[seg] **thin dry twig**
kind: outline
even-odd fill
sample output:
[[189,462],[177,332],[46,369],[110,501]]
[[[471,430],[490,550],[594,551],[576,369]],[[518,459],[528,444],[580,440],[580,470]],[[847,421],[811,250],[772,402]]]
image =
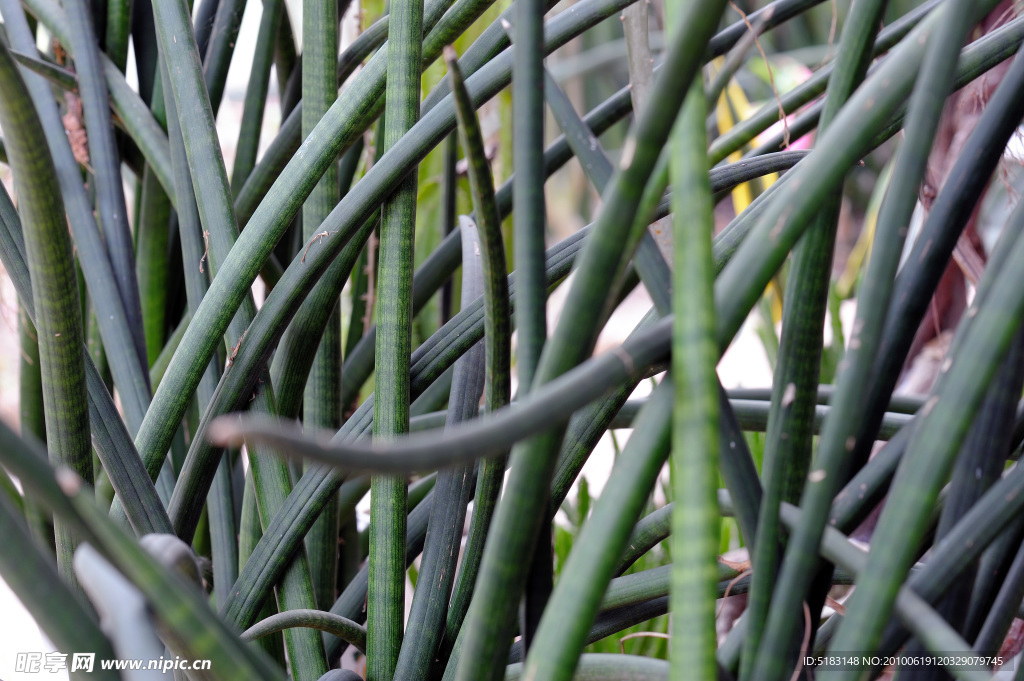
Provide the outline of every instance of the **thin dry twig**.
[[752,564],[750,560],[738,561],[730,561],[719,555],[718,561],[727,567],[738,572],[750,571]]
[[737,582],[744,577],[752,573],[752,570],[748,569],[740,573],[730,581],[725,590],[721,599],[721,603],[716,612],[716,619],[722,614],[726,601],[729,597],[732,589]]
[[670,638],[668,634],[657,632],[636,632],[622,637],[619,639],[621,652],[625,655],[625,650],[624,645],[625,641],[635,638],[647,637],[656,638],[667,640]]
[[790,681],[797,681],[802,670],[803,666],[803,661],[809,647],[811,632],[811,616],[808,604],[804,600],[803,607],[805,626],[805,630],[803,640],[801,644],[799,656],[797,663]]
[[827,606],[831,608],[838,614],[842,616],[846,615],[846,610],[845,606],[834,599],[830,597],[826,596],[825,602]]
[[300,262],[304,263],[309,250],[313,244],[313,242],[319,239],[321,245],[323,238],[328,237],[330,232],[324,231],[313,235],[308,243],[303,256]]
[[241,344],[244,339],[248,329],[246,329],[239,338],[237,342],[233,348],[227,362],[227,367],[231,367],[235,359],[240,348]]
[[985,263],[983,258],[977,251],[967,236],[961,235],[954,248],[953,255],[954,260],[968,281],[975,287],[977,287],[985,268]]
[[739,14],[750,32],[754,34],[754,42],[765,64],[770,86],[778,106],[780,118],[783,126],[783,148],[786,149],[790,146],[790,135],[786,113],[774,80],[773,72],[770,63],[757,35],[757,31],[751,23],[747,15],[731,0],[729,4],[731,8]]
[[205,230],[203,233],[203,237],[205,244],[205,249],[204,253],[201,258],[199,264],[199,272],[204,274],[204,261],[207,259],[209,250],[209,231]]
[[88,135],[83,120],[83,106],[80,98],[72,92],[65,92],[65,100],[67,111],[61,118],[75,159],[78,163],[92,172],[89,163]]
[[366,292],[362,296],[366,303],[363,321],[363,331],[365,335],[369,329],[372,318],[373,308],[375,297],[376,252],[378,240],[375,233],[371,233],[367,241],[366,247],[367,257],[366,273],[367,277],[367,287]]

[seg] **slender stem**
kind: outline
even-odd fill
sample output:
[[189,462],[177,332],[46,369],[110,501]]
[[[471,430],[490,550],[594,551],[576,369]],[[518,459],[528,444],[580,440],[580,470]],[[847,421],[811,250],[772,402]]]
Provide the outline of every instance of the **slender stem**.
[[[209,46],[217,13],[222,0],[208,0],[204,2],[200,2],[198,8],[195,9],[194,32],[197,49],[199,56],[205,61]],[[190,2],[189,4],[190,8],[194,3]]]
[[[0,571],[5,581],[32,615],[40,630],[62,650],[89,651],[100,656],[115,654],[109,641],[102,631],[94,615],[58,575],[52,553],[27,531],[18,511],[5,496],[0,495],[0,541],[5,548],[0,557]],[[107,681],[115,681],[121,677],[116,671],[95,669]],[[80,670],[69,677],[75,681],[84,681],[94,674]]]
[[892,295],[893,281],[906,234],[904,228],[916,202],[916,189],[923,175],[924,160],[931,145],[945,93],[949,91],[954,65],[949,46],[970,22],[954,15],[973,3],[954,3],[936,11],[948,12],[958,4],[953,17],[941,21],[930,41],[926,58],[929,66],[912,95],[911,114],[916,124],[909,127],[904,149],[897,160],[899,185],[891,186],[882,209],[864,287],[858,296],[858,314],[846,359],[847,369],[841,373],[833,403],[840,417],[828,419],[822,433],[815,466],[825,474],[805,486],[800,503],[805,512],[799,526],[791,534],[777,582],[772,587],[774,594],[766,622],[766,633],[756,667],[766,673],[774,669],[773,678],[782,678],[785,672],[777,657],[780,647],[789,648],[801,623],[795,618],[808,593],[808,586],[817,561],[807,552],[818,543],[826,525],[825,510],[850,474],[850,460],[869,401],[865,396],[880,347],[882,328]]
[[[84,277],[97,313],[97,322],[105,350],[118,357],[131,358],[139,357],[139,361],[122,361],[109,365],[120,397],[129,432],[134,433],[140,426],[149,403],[148,372],[135,344],[129,317],[119,295],[110,295],[119,289],[108,252],[94,215],[92,203],[86,192],[49,84],[34,74],[25,73],[25,81],[44,129],[47,145],[57,171],[59,186]],[[23,52],[35,50],[35,39],[19,4],[11,0],[0,0],[0,10],[4,15],[5,26],[13,47]]]
[[254,641],[289,628],[300,627],[312,628],[332,634],[351,644],[361,652],[365,652],[366,629],[354,622],[331,613],[315,610],[290,610],[266,618],[258,622],[241,634],[240,639],[248,641]]
[[168,291],[167,282],[170,273],[168,253],[170,238],[170,224],[172,208],[169,198],[153,172],[152,167],[147,164],[144,170],[141,185],[141,208],[136,226],[137,259],[136,270],[142,307],[142,317],[146,346],[147,366],[151,367],[160,354],[165,342]]
[[[436,476],[429,522],[407,628],[416,635],[407,637],[403,643],[394,677],[411,681],[427,681],[442,637],[455,574],[467,507],[471,497],[473,464],[442,470]],[[453,371],[446,424],[454,424],[477,417],[485,380],[486,349],[479,343],[458,360]],[[462,288],[462,301],[468,301],[480,295],[484,286],[481,242],[472,227],[464,227],[466,234],[463,244],[464,254]]]
[[[255,497],[255,489],[250,468],[245,475],[238,540],[238,562],[235,572],[240,572],[245,566],[262,536],[262,529]],[[286,663],[283,635],[279,632],[255,639],[255,647],[262,650],[285,669]],[[277,606],[274,598],[265,598],[256,620],[261,621],[277,614]],[[218,605],[223,607],[223,603],[218,599]]]
[[[39,348],[37,331],[23,305],[19,301],[18,312],[18,323],[21,357],[19,372],[19,423],[22,436],[27,434],[36,437],[42,444],[46,442],[43,395],[39,362]],[[55,549],[55,541],[50,517],[34,499],[25,498],[25,515],[31,531],[39,546],[44,547],[52,554]]]
[[[508,280],[503,238],[493,185],[478,121],[459,69],[454,50],[446,50],[445,54],[455,98],[460,137],[467,156],[471,191],[479,226],[478,231],[483,252],[486,360],[485,411],[491,414],[507,405],[510,399],[510,325]],[[467,612],[479,567],[484,545],[504,478],[507,456],[506,452],[481,462],[478,471],[474,509],[463,561],[458,572],[439,655],[439,666],[445,666]],[[470,218],[463,218],[459,221],[465,226]]]
[[[376,314],[379,329],[376,346],[377,388],[374,406],[374,437],[384,439],[408,432],[410,395],[411,299],[416,208],[417,177],[414,169],[381,209],[379,271],[385,274],[378,285]],[[394,675],[402,638],[405,591],[406,479],[402,476],[378,476],[371,479],[370,575],[367,603],[367,681],[391,681]],[[384,147],[388,151],[407,134],[419,118],[421,58],[424,11],[423,0],[399,0],[390,7]]]
[[[303,137],[309,135],[337,97],[336,68],[339,22],[336,0],[303,0],[302,92],[303,96],[302,123]],[[341,425],[342,415],[340,400],[341,334],[340,299],[335,294],[316,303],[332,310],[308,375],[304,393],[304,424],[310,427],[337,428]],[[307,535],[306,544],[316,602],[321,609],[333,603],[337,569],[338,506],[336,498],[327,504],[320,518]],[[339,198],[338,164],[330,164],[303,206],[302,215],[303,240],[307,243],[314,239],[319,226],[327,216]]]
[[[259,211],[253,215],[225,263],[229,273],[213,282],[211,292],[216,293],[189,328],[182,343],[192,351],[176,354],[154,401],[146,427],[141,429],[139,449],[147,462],[162,455],[184,408],[184,400],[194,389],[197,376],[195,365],[203,365],[212,354],[214,342],[207,335],[210,328],[226,329],[229,312],[235,310],[297,208],[328,163],[369,124],[374,107],[386,69],[386,55],[379,51],[365,66],[349,90],[353,93],[339,99],[318,126],[320,132],[309,137],[308,151],[293,157],[287,171],[262,203]],[[380,202],[425,154],[455,127],[453,107],[443,106],[430,110],[416,127],[419,132],[397,147],[370,170],[360,182],[361,191],[348,193],[322,227],[329,235],[318,241],[302,259],[293,263],[293,276],[300,274],[317,277],[376,208]],[[576,12],[560,14],[549,21],[545,50],[552,50],[625,4],[626,0],[604,3],[594,1]],[[510,55],[501,55],[466,82],[477,104],[493,96],[508,82]],[[441,20],[433,33],[444,35],[451,27]],[[441,133],[441,139],[433,140],[434,133]]]
[[[213,115],[200,68],[186,4],[179,0],[154,5],[158,35],[170,78],[164,79],[166,105],[176,108],[199,214],[210,240],[209,263],[211,273],[218,271],[238,237],[228,184],[214,124]],[[268,518],[277,512],[291,488],[286,467],[280,459],[267,451],[254,448],[249,451],[262,518]],[[315,634],[296,629],[285,636],[296,674],[304,679],[316,679],[327,670],[323,649]],[[289,564],[280,588],[281,605],[288,609],[313,606],[313,596],[304,552],[299,552]],[[252,295],[247,291],[241,307],[230,321],[229,338],[233,346],[240,345],[255,313]],[[265,369],[259,377],[263,384],[251,403],[254,410],[273,414],[273,391]],[[203,441],[194,438],[187,460],[220,455]],[[174,399],[187,399],[191,396],[177,395]],[[166,386],[169,378],[166,374],[161,386]],[[149,463],[160,462],[155,456]]]
[[[269,681],[282,678],[282,672],[264,656],[238,639],[237,632],[229,629],[210,609],[201,590],[153,556],[131,536],[112,522],[95,504],[93,491],[74,476],[61,475],[57,492],[65,503],[54,511],[60,511],[63,518],[74,522],[80,534],[142,592],[157,618],[167,629],[183,656],[210,660],[211,668],[221,670],[217,675],[227,681]],[[189,562],[193,561],[190,549],[176,538],[168,538]]]
[[[441,238],[448,237],[455,228],[457,220],[457,200],[458,180],[457,171],[459,140],[457,134],[453,133],[447,139],[444,144],[444,160],[441,191],[442,197]],[[440,298],[440,325],[446,323],[451,317],[453,313],[453,290],[454,283],[452,279],[448,279],[442,287]]]
[[203,72],[213,112],[217,114],[223,97],[228,71],[240,28],[246,0],[219,0],[212,26],[209,42],[203,56]]
[[[95,450],[116,493],[126,501],[127,518],[137,534],[171,532],[170,522],[154,487],[131,441],[124,423],[97,368],[89,358],[88,348],[83,344],[91,436]],[[5,191],[0,192],[0,257],[17,291],[23,314],[34,324],[34,298],[27,261],[21,223]],[[2,464],[25,484],[28,473],[8,458]],[[45,453],[34,458],[36,465],[45,467]],[[32,490],[34,498],[45,498],[45,491],[38,497],[38,490]],[[44,501],[44,505],[52,507],[50,501]],[[55,484],[50,475],[48,479],[51,484]]]
[[518,342],[516,353],[516,366],[521,394],[529,393],[547,334],[546,317],[546,285],[543,269],[545,242],[545,209],[543,159],[544,143],[543,0],[517,0],[514,6],[516,44],[514,48],[512,72],[514,164],[513,195],[514,264],[518,274],[518,284],[522,303],[515,311]]
[[[754,554],[754,573],[747,617],[747,632],[740,673],[741,680],[751,678],[757,660],[764,665],[789,665],[792,661],[777,649],[773,650],[770,663],[757,656],[779,565],[781,540],[777,508],[782,501],[797,503],[811,462],[814,412],[820,371],[825,316],[841,197],[840,193],[832,191],[823,199],[818,215],[794,250],[786,280],[783,313],[783,329],[773,380],[772,408],[762,470],[764,490],[758,521],[758,531]],[[870,62],[871,50],[887,0],[867,0],[858,3],[844,25],[835,69],[829,80],[825,107],[819,121],[819,130],[825,131],[837,113],[863,79]],[[789,613],[794,623],[803,623],[803,610],[799,605]],[[796,637],[803,629],[795,626],[789,636]],[[770,637],[778,645],[777,631]],[[786,650],[795,649],[791,640]],[[761,667],[757,675],[767,672]]]
[[106,53],[122,73],[126,70],[129,36],[131,25],[131,3],[127,0],[107,0],[107,19],[106,23],[104,45]]
[[[7,134],[7,151],[13,172],[21,217],[25,225],[25,246],[33,292],[48,449],[52,464],[68,467],[83,478],[92,481],[93,471],[82,346],[84,337],[72,248],[54,165],[48,153],[44,133],[27,88],[5,42],[0,42],[0,84],[5,94],[0,100],[0,124]],[[62,519],[55,522],[58,570],[69,583],[75,584],[71,562],[77,539]]]
[[[636,242],[632,220],[648,179],[653,171],[685,93],[678,89],[678,80],[690,81],[698,71],[703,49],[718,22],[725,2],[713,2],[710,7],[688,7],[684,22],[688,39],[676,41],[667,52],[666,65],[655,85],[652,102],[630,134],[623,157],[605,195],[605,203],[593,235],[578,264],[563,315],[551,341],[546,346],[533,388],[558,378],[591,353],[609,293],[623,270]],[[512,616],[527,577],[521,556],[531,555],[540,529],[549,517],[545,512],[554,460],[565,428],[560,425],[520,442],[513,450],[511,475],[494,521],[493,535],[486,548],[475,595],[466,624],[467,634],[456,678],[465,681],[494,678],[503,672],[502,661],[505,647],[512,634]]]
[[[705,127],[706,107],[701,78],[693,79],[671,140],[670,169],[674,215],[673,324],[672,374],[675,390],[672,436],[672,485],[675,508],[673,512],[671,604],[674,615],[670,644],[672,679],[708,679],[716,676],[715,604],[717,576],[718,524],[715,456],[718,450],[718,422],[719,400],[714,337],[713,264],[711,241],[714,221],[710,189],[707,178],[707,136]],[[677,21],[685,3],[668,3],[669,24],[678,33],[682,28]]]
[[64,4],[71,27],[70,40],[75,62],[88,136],[89,159],[94,170],[97,211],[122,302],[128,319],[137,354],[136,358],[148,383],[148,365],[138,284],[136,276],[134,248],[128,217],[120,169],[120,164],[109,105],[109,96],[89,5],[85,0],[68,0]]
[[[529,394],[547,335],[547,293],[544,272],[546,213],[544,190],[544,125],[543,30],[544,0],[517,0],[513,7],[516,29],[516,45],[513,52],[512,86],[513,143],[515,151],[513,158],[513,254],[515,267],[519,273],[519,290],[522,303],[515,308],[517,332],[516,365],[520,396]],[[532,555],[520,615],[524,645],[529,648],[552,588],[553,568],[550,527],[541,527]]]
[[[169,111],[168,128],[175,179],[175,193],[179,198],[178,229],[187,307],[193,315],[208,290],[208,269],[202,266],[207,249],[204,240],[176,108],[172,99],[163,99],[163,95],[155,92],[154,97],[160,97]],[[237,579],[238,553],[231,495],[232,488],[230,454],[225,452],[219,463],[209,492],[206,496],[214,571],[215,598],[219,605],[227,600],[230,587],[225,581]],[[207,365],[197,387],[196,402],[199,410],[204,411],[214,396],[220,372],[216,360],[211,360]],[[157,82],[163,90],[167,77],[166,63],[160,58]]]
[[232,192],[236,196],[255,166],[270,80],[270,71],[274,61],[275,38],[279,29],[281,16],[284,10],[283,0],[263,0],[263,11],[256,41],[256,50],[253,60],[251,75],[247,86],[234,163],[232,168],[231,183]]
[[[571,678],[594,619],[600,609],[619,555],[624,550],[634,523],[644,505],[669,453],[671,439],[674,386],[670,378],[660,385],[638,418],[635,431],[618,460],[608,483],[597,502],[591,516],[576,539],[540,625],[536,639],[527,656],[525,670],[527,677],[547,681],[565,681]],[[718,517],[717,505],[712,505],[716,521]],[[719,579],[716,568],[715,583]]]
[[[983,302],[966,325],[961,325],[954,343],[955,351],[947,371],[941,374],[928,402],[922,411],[922,421],[914,431],[890,494],[891,503],[887,503],[878,524],[874,538],[881,546],[893,541],[891,551],[871,553],[858,585],[859,597],[852,602],[834,640],[833,650],[873,648],[878,642],[895,600],[900,584],[899,576],[905,574],[927,528],[928,516],[940,489],[950,473],[954,458],[991,380],[1011,344],[1024,309],[1024,294],[1014,283],[1017,273],[1015,268],[1005,267],[981,281],[977,302]],[[1010,103],[1010,93],[1019,88],[1024,75],[1024,61],[1014,61],[989,105],[993,112]],[[1009,252],[1010,263],[1024,257],[1024,240],[1019,235]],[[1018,225],[1024,218],[1024,210],[1019,205],[1009,219]]]

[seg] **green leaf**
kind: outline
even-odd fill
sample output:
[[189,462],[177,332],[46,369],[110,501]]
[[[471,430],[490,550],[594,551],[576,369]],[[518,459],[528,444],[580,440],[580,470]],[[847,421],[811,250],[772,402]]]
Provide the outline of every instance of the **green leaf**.
[[[377,370],[373,433],[376,439],[386,439],[408,432],[410,395],[411,310],[410,297],[412,282],[416,209],[416,173],[414,168],[381,207],[379,271],[388,275],[381,278],[377,291],[376,317],[379,325],[375,354]],[[405,580],[406,480],[402,477],[377,477],[371,479],[370,551],[369,558],[370,578],[367,605],[367,676],[372,681],[389,681],[394,677],[401,644],[405,599]],[[390,6],[384,146],[385,153],[396,145],[419,119],[420,80],[424,23],[424,0],[399,0]]]
[[[302,121],[303,137],[307,136],[337,98],[336,64],[339,38],[338,3],[319,0],[305,0],[303,4]],[[342,408],[340,391],[341,355],[341,326],[340,301],[336,290],[308,301],[313,305],[331,310],[322,332],[319,347],[315,352],[303,395],[303,423],[310,427],[339,428],[342,421]],[[305,537],[316,604],[326,609],[333,601],[337,575],[339,523],[337,501],[333,500],[325,506],[320,518]],[[317,228],[329,214],[339,195],[338,164],[331,164],[303,204],[302,217],[303,242],[310,243],[316,238]],[[294,333],[309,334],[314,330],[308,325],[296,328]]]
[[366,639],[366,629],[353,621],[327,612],[312,610],[290,610],[272,616],[258,622],[241,634],[242,640],[252,641],[289,628],[298,627],[305,627],[324,631],[340,638],[353,646],[358,650],[365,653]]
[[[45,137],[28,92],[6,45],[0,43],[0,82],[6,94],[0,103],[0,123],[7,134],[7,150],[13,172],[21,217],[26,226],[25,246],[34,299],[35,320],[39,341],[39,353],[48,446],[52,462],[62,465],[91,480],[93,474],[82,347],[84,339],[71,241],[60,200],[54,200],[60,193],[52,160],[48,155]],[[66,526],[59,521],[55,527],[59,571],[68,581],[74,582],[71,561],[76,541]]]
[[[52,555],[45,556],[31,537],[16,509],[12,508],[6,499],[0,496],[0,538],[6,550],[0,556],[0,574],[32,615],[40,628],[59,650],[69,652],[92,652],[102,658],[113,658],[114,651],[93,615],[60,577],[55,568]],[[112,681],[118,678],[117,673],[96,669],[96,673]],[[75,679],[94,676],[80,672],[70,676]]]
[[664,380],[638,418],[634,433],[613,469],[609,482],[595,505],[592,516],[584,525],[562,570],[526,659],[525,672],[536,679],[570,679],[585,645],[588,632],[601,604],[601,596],[605,591],[637,517],[646,501],[669,452],[674,391],[672,380]]
[[[747,632],[740,673],[740,678],[780,678],[793,657],[787,654],[797,639],[803,617],[799,604],[790,603],[788,626],[771,628],[761,657],[760,651],[784,542],[779,530],[778,506],[782,501],[797,503],[812,459],[812,422],[820,371],[826,310],[842,195],[834,190],[823,197],[818,215],[794,249],[786,277],[781,337],[774,369],[772,403],[762,470],[765,495],[762,500],[753,560],[754,579],[747,614]],[[887,1],[869,0],[857,4],[844,24],[835,70],[831,76],[817,134],[823,134],[866,75],[872,47]]]
[[[674,616],[670,645],[673,679],[707,679],[716,676],[715,590],[719,524],[714,495],[717,484],[715,457],[718,451],[719,400],[715,358],[712,238],[714,223],[710,188],[707,178],[708,160],[707,156],[706,109],[702,78],[689,78],[687,91],[670,144],[669,170],[672,181],[674,264],[672,282],[674,319],[673,323],[671,381],[663,381],[658,390],[668,387],[673,393],[671,477],[675,508],[673,512],[671,604]],[[699,2],[675,2],[665,6],[670,29],[678,41],[685,35]],[[724,2],[702,10],[717,18],[724,8]],[[657,100],[650,101],[650,109],[657,108]]]
[[71,474],[61,474],[61,484],[74,516],[91,533],[88,541],[120,570],[145,596],[159,621],[171,635],[173,649],[181,655],[192,659],[210,660],[211,670],[221,679],[255,679],[266,681],[283,678],[283,673],[260,654],[242,643],[236,634],[215,616],[206,603],[203,595],[180,575],[161,565],[130,537],[108,520],[96,506],[80,479]]

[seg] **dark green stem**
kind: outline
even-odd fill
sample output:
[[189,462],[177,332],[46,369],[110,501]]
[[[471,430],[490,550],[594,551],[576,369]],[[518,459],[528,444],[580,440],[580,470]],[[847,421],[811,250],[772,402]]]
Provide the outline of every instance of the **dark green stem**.
[[[416,210],[417,176],[414,168],[381,208],[379,272],[383,273],[377,291],[376,398],[374,404],[374,437],[386,439],[408,432],[410,395],[411,298]],[[391,681],[394,675],[403,633],[405,579],[406,481],[404,477],[382,476],[371,479],[370,576],[367,609],[367,681]],[[423,0],[398,0],[390,8],[384,145],[385,153],[403,138],[419,118],[420,79],[424,15]]]
[[[304,137],[309,135],[337,98],[336,66],[339,20],[336,1],[331,0],[303,0],[302,90],[304,105],[302,111],[302,131]],[[342,420],[342,409],[340,401],[341,341],[340,301],[337,294],[315,302],[331,311],[310,369],[303,396],[304,413],[303,423],[308,427],[339,428]],[[320,518],[305,538],[316,602],[321,609],[333,604],[337,569],[339,521],[337,499],[326,505]],[[302,210],[303,242],[310,243],[316,238],[317,228],[327,216],[339,198],[338,164],[331,164],[307,199]],[[312,329],[295,329],[299,333],[311,333]]]
[[[21,217],[24,224],[25,247],[33,293],[46,426],[46,439],[50,458],[54,465],[65,466],[91,482],[93,475],[83,353],[84,336],[73,253],[54,165],[48,153],[45,137],[27,88],[5,43],[0,43],[0,84],[5,94],[0,100],[0,124],[7,134],[7,151],[13,173]],[[75,584],[71,563],[77,540],[64,522],[55,522],[57,564],[61,574],[68,582]]]

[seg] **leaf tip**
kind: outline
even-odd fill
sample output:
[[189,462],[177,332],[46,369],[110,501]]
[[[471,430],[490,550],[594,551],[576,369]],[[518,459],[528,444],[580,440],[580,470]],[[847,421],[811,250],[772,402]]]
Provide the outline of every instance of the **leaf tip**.
[[83,483],[82,479],[72,470],[66,467],[60,467],[55,472],[55,477],[58,484],[66,496],[74,496],[81,490]]
[[242,439],[237,416],[233,417],[229,416],[222,416],[213,420],[208,427],[206,435],[208,441],[219,446],[238,446],[242,444]]

